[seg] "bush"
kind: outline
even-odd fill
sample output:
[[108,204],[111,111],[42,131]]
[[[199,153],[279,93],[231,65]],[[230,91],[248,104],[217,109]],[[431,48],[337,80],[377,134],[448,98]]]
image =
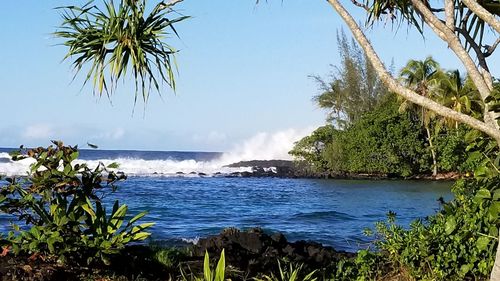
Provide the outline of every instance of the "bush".
[[390,214],[387,222],[379,222],[376,227],[376,234],[380,239],[377,243],[380,250],[387,255],[388,260],[398,269],[419,280],[486,280],[494,263],[497,240],[500,223],[499,217],[500,211],[500,176],[495,178],[459,180],[455,184],[453,188],[455,199],[448,203],[444,203],[440,212],[427,218],[425,221],[419,220],[414,221],[408,230],[395,224],[395,214]]
[[85,164],[73,164],[79,155],[77,147],[64,146],[62,142],[53,141],[54,146],[26,150],[22,149],[11,154],[14,161],[30,157],[34,159],[27,177],[15,178],[7,178],[7,185],[0,188],[0,211],[14,216],[26,225],[12,224],[13,231],[9,233],[6,239],[14,254],[40,255],[54,258],[63,263],[69,258],[77,262],[85,261],[89,263],[101,261],[108,265],[110,255],[116,254],[130,242],[143,240],[150,236],[150,232],[144,232],[154,223],[134,224],[147,213],[142,212],[124,224],[128,205],[121,205],[116,200],[109,215],[101,200],[103,196],[116,190],[116,183],[127,178],[121,173],[116,173],[100,164],[95,169],[91,169]]
[[390,174],[405,177],[410,176],[429,169],[428,160],[426,153],[422,134],[417,123],[410,118],[409,114],[399,114],[396,99],[389,98],[373,111],[365,114],[345,130],[337,133],[334,139],[327,146],[323,157],[327,160],[330,171],[338,171],[352,173],[385,174]]

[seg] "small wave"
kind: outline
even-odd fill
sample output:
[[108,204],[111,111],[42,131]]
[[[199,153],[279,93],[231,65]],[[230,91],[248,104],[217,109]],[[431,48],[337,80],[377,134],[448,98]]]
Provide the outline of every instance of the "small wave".
[[334,211],[316,211],[318,212],[303,213],[299,213],[294,215],[293,217],[294,219],[307,220],[321,220],[325,219],[341,221],[349,220],[353,220],[356,219],[352,216],[345,213]]
[[195,245],[198,244],[198,243],[200,239],[199,237],[194,237],[196,238],[181,238],[181,242],[182,241],[186,243]]

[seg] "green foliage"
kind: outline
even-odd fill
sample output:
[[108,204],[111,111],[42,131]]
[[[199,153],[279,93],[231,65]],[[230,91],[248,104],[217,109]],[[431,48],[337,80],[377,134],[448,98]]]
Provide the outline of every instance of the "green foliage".
[[53,141],[55,146],[16,151],[11,155],[15,161],[31,157],[36,161],[30,166],[29,176],[22,178],[7,178],[7,185],[0,188],[0,211],[17,217],[19,222],[25,223],[27,227],[21,227],[14,223],[7,239],[15,254],[24,253],[54,257],[63,262],[71,257],[75,260],[85,259],[89,263],[100,260],[108,265],[110,255],[118,253],[127,243],[143,240],[150,236],[150,232],[145,232],[153,223],[134,224],[147,213],[141,212],[125,223],[127,206],[115,202],[109,215],[100,200],[109,191],[116,191],[116,183],[127,178],[121,173],[116,173],[99,164],[95,169],[91,169],[85,164],[73,164],[79,155],[76,147],[64,146],[62,142]]
[[467,156],[465,161],[461,166],[462,171],[473,172],[474,176],[481,179],[484,178],[494,177],[499,174],[498,169],[500,161],[500,156],[497,143],[489,137],[486,136],[482,133],[476,130],[470,130],[465,134],[464,139],[467,146],[466,148]]
[[334,140],[335,136],[338,132],[333,126],[329,125],[325,125],[317,129],[309,136],[307,136],[296,142],[293,148],[289,153],[290,155],[294,156],[296,160],[305,161],[311,169],[315,172],[320,172],[324,171],[328,169],[328,163],[323,154],[324,149]]
[[[369,79],[364,76],[371,72],[369,68],[363,66],[362,60],[354,46],[349,45],[344,35],[339,38],[340,52],[344,61],[332,83],[328,84],[317,78],[323,86],[331,88],[315,98],[321,107],[329,109],[328,119],[334,119],[334,124],[321,127],[295,144],[294,148],[289,153],[306,165],[313,174],[324,176],[333,175],[358,174],[384,175],[405,177],[431,173],[436,176],[438,171],[449,172],[470,173],[486,161],[482,151],[497,146],[491,140],[476,132],[470,132],[453,120],[442,118],[408,101],[394,98],[393,94],[385,93],[381,87],[375,93],[357,93],[367,85],[359,86]],[[432,99],[454,110],[481,119],[484,106],[480,100],[478,91],[469,78],[462,78],[459,71],[444,72],[437,62],[429,57],[422,61],[410,60],[400,72],[400,77],[406,85],[421,95]],[[493,94],[490,100],[490,108],[495,110],[496,98],[492,97],[500,90],[500,83],[495,81]],[[474,140],[478,137],[484,138],[483,142]],[[352,55],[351,59],[346,54]]]
[[331,76],[331,81],[326,81],[322,78],[318,76],[314,76],[320,87],[322,93],[314,97],[315,102],[319,107],[328,111],[327,116],[327,121],[332,123],[337,128],[344,128],[357,120],[365,113],[374,109],[379,101],[379,97],[387,93],[387,90],[379,78],[376,72],[363,53],[360,47],[352,40],[348,40],[344,32],[342,31],[337,36],[337,40],[341,62],[340,66],[336,67]]
[[174,24],[188,18],[183,16],[172,19],[167,18],[174,12],[169,5],[161,2],[154,7],[148,15],[145,0],[120,0],[118,6],[111,0],[104,0],[104,7],[99,7],[91,1],[81,7],[75,6],[60,7],[63,23],[55,35],[65,40],[63,44],[69,48],[65,59],[74,58],[72,64],[77,73],[89,65],[88,72],[85,77],[85,84],[92,80],[94,92],[100,95],[105,93],[109,96],[113,93],[120,79],[126,79],[127,70],[131,71],[135,82],[135,99],[140,92],[145,103],[148,98],[150,89],[154,87],[160,94],[163,82],[175,90],[175,49],[161,40],[169,36],[167,29],[170,29],[173,34],[177,35]]
[[[361,119],[343,132],[336,145],[328,147],[326,156],[329,161],[329,166],[331,170],[339,170],[354,173],[386,173],[404,176],[409,176],[426,168],[425,163],[420,159],[424,153],[424,145],[418,125],[412,121],[408,114],[399,114],[397,108],[397,104],[391,95],[387,101],[383,102],[379,108],[370,113],[365,114]],[[342,161],[331,160],[328,156],[339,157],[336,155],[342,155]]]
[[210,266],[210,258],[208,252],[206,252],[204,258],[204,262],[203,277],[199,277],[193,276],[192,275],[190,279],[187,278],[185,274],[181,271],[182,275],[182,279],[185,281],[191,280],[198,281],[224,281],[225,279],[225,257],[224,248],[221,253],[220,258],[215,269],[211,269]]
[[387,254],[388,259],[394,266],[409,274],[413,278],[420,280],[482,280],[487,279],[494,262],[498,234],[500,207],[500,177],[493,178],[461,180],[457,181],[453,188],[455,199],[448,203],[443,204],[441,211],[435,215],[428,217],[426,221],[418,220],[414,221],[408,230],[395,224],[395,215],[389,216],[388,222],[379,222],[376,226],[376,234],[379,239],[378,246],[382,252]]
[[464,163],[467,159],[466,146],[464,139],[466,133],[466,129],[462,126],[457,129],[447,129],[444,133],[440,134],[435,137],[435,143],[437,154],[437,163],[441,172],[466,172],[467,170],[464,165]]
[[349,126],[343,131],[337,130],[330,126],[321,127],[310,135],[297,142],[294,148],[290,153],[298,159],[303,160],[316,171],[322,172],[327,171],[333,174],[340,173],[362,173],[379,174],[383,173],[401,176],[409,176],[429,169],[429,158],[420,129],[420,124],[411,118],[410,114],[399,114],[398,109],[398,103],[393,95],[386,95],[384,99],[376,109],[363,115],[360,119]]
[[359,281],[372,280],[377,280],[377,278],[382,276],[385,272],[385,268],[383,268],[385,264],[385,258],[383,254],[379,253],[375,253],[368,250],[362,250],[358,252],[356,257],[352,259],[343,259],[338,262],[336,267],[336,271],[331,278],[336,281],[346,281],[355,280]]
[[287,268],[287,266],[283,267],[278,259],[278,264],[279,274],[278,276],[272,273],[269,275],[265,275],[261,278],[254,278],[254,280],[259,281],[299,281],[297,280],[306,281],[315,281],[318,279],[314,275],[316,274],[316,270],[313,271],[303,276],[302,272],[303,265],[294,265],[293,263],[289,263]]
[[157,248],[153,246],[152,247],[153,251],[154,249],[154,260],[168,268],[172,269],[178,266],[182,258],[186,257],[186,253],[175,248]]

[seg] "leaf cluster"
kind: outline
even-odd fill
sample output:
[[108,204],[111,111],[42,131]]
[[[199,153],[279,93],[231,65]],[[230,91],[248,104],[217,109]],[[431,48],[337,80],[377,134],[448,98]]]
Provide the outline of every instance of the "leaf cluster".
[[407,273],[413,278],[420,280],[486,280],[493,266],[499,226],[500,202],[500,192],[498,185],[500,178],[496,177],[485,180],[470,179],[457,181],[453,188],[455,199],[450,202],[443,204],[441,211],[425,220],[417,220],[413,222],[408,230],[396,224],[395,218],[389,218],[387,222],[379,222],[376,226],[376,236],[380,239],[377,243],[380,250],[386,254],[387,258],[395,267]]
[[163,40],[169,36],[168,30],[177,35],[174,24],[186,19],[186,16],[171,17],[173,10],[161,2],[154,7],[151,12],[147,13],[146,0],[121,0],[116,5],[113,0],[104,0],[104,7],[98,6],[91,1],[81,7],[77,6],[71,6],[59,7],[63,21],[55,36],[64,39],[63,45],[69,48],[64,59],[71,59],[73,68],[78,73],[83,70],[85,65],[90,66],[86,75],[84,84],[92,80],[94,94],[101,96],[104,92],[109,96],[113,93],[120,79],[125,79],[127,71],[131,71],[135,82],[135,100],[140,93],[145,103],[148,99],[150,90],[154,88],[160,94],[163,82],[175,90],[175,55],[177,51]]
[[17,219],[6,239],[15,254],[33,254],[56,258],[59,261],[64,262],[70,258],[74,261],[84,261],[88,263],[100,261],[108,264],[110,255],[118,253],[127,243],[143,240],[151,235],[145,230],[153,225],[153,223],[136,224],[146,213],[139,213],[125,224],[125,218],[128,206],[115,201],[109,214],[100,199],[108,193],[116,190],[116,184],[126,178],[123,173],[115,172],[101,164],[92,169],[85,164],[74,164],[79,155],[77,147],[66,146],[61,142],[54,141],[52,145],[46,148],[22,149],[12,153],[12,159],[16,161],[31,157],[35,161],[31,166],[27,177],[15,178],[6,178],[7,185],[0,187],[0,212],[8,214]]

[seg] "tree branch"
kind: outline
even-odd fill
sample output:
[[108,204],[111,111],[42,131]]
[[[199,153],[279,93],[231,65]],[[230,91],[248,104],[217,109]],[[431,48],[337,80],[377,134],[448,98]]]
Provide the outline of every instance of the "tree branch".
[[491,26],[498,33],[500,33],[500,21],[496,19],[494,15],[492,14],[478,3],[476,0],[462,0],[462,2],[480,18],[485,22]]
[[429,9],[433,12],[446,12],[446,9],[444,8],[435,8],[429,7]]
[[500,41],[500,36],[494,43],[493,45],[489,46],[490,45],[486,45],[483,47],[487,50],[483,53],[484,57],[489,57],[495,50],[498,45],[499,45]]
[[172,8],[175,5],[185,0],[171,0],[167,2],[163,1],[159,4],[158,10],[160,11],[168,8]]
[[466,41],[474,51],[476,53],[478,61],[479,66],[484,69],[484,70],[489,71],[489,69],[486,62],[484,54],[481,49],[480,47],[474,40],[466,30],[465,24],[461,23],[461,27],[454,27],[455,31],[456,31],[463,36]]
[[452,30],[453,30],[455,24],[454,5],[454,0],[445,0],[445,18],[446,26]]
[[500,140],[500,130],[468,115],[460,113],[422,96],[398,83],[385,68],[385,67],[361,29],[356,22],[340,3],[339,0],[327,0],[330,4],[338,13],[349,27],[355,38],[363,49],[367,57],[370,61],[382,80],[390,90],[400,95],[409,101],[435,112],[440,115],[468,125],[475,129],[483,132],[497,140]]
[[366,5],[355,0],[351,0],[352,3],[357,6],[362,8],[366,11],[369,11],[369,7]]

